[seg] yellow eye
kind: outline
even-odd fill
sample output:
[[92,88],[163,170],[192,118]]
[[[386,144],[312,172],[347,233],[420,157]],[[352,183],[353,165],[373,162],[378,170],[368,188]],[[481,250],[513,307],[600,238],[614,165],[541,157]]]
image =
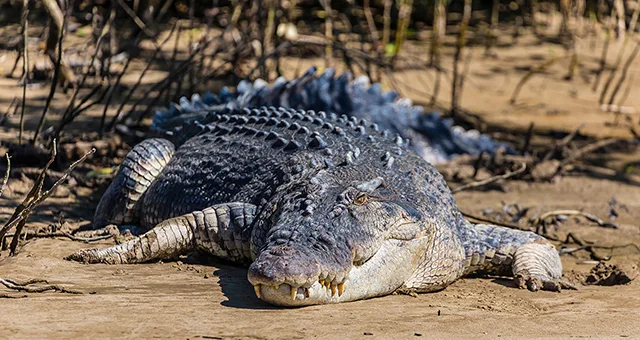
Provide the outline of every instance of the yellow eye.
[[360,193],[356,198],[353,203],[356,205],[360,206],[366,204],[368,201],[369,197],[367,194],[363,193]]

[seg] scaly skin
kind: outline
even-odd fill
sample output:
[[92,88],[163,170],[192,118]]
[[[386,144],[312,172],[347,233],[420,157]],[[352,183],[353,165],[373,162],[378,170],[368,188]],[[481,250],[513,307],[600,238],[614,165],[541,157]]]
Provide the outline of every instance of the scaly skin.
[[[558,287],[561,271],[558,253],[542,238],[534,234],[495,226],[473,225],[464,220],[446,183],[433,167],[409,149],[401,137],[391,137],[365,121],[308,111],[263,108],[251,110],[210,112],[203,121],[185,127],[184,134],[193,136],[180,145],[185,136],[173,136],[177,144],[174,155],[171,142],[161,139],[148,140],[133,150],[100,203],[94,219],[103,223],[121,223],[123,219],[148,229],[147,233],[127,243],[109,248],[80,251],[67,257],[78,262],[137,263],[179,254],[196,249],[242,264],[249,264],[248,278],[259,297],[272,304],[288,306],[341,302],[374,297],[398,291],[426,292],[442,289],[463,275],[478,271],[509,272],[516,275],[519,284],[533,290]],[[139,152],[160,145],[154,152]]]

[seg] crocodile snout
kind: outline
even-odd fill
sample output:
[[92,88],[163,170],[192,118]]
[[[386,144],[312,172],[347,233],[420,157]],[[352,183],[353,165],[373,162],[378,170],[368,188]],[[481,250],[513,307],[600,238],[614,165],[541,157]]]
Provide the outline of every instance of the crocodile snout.
[[262,252],[249,268],[248,279],[254,287],[257,296],[261,298],[263,286],[285,294],[289,294],[291,300],[302,299],[309,297],[309,289],[315,284],[329,292],[333,296],[342,295],[346,278],[351,266],[350,264],[341,264],[335,261],[335,258],[323,257],[322,254],[298,250],[287,246],[276,246]]

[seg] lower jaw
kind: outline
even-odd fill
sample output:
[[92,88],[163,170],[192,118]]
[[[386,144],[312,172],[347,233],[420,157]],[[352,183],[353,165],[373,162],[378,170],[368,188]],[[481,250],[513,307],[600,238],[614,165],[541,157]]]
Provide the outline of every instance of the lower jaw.
[[273,305],[292,307],[334,303],[359,300],[390,294],[402,286],[412,272],[411,252],[392,240],[384,243],[377,253],[368,261],[361,266],[353,266],[344,284],[344,290],[341,295],[336,289],[327,289],[317,281],[306,291],[301,288],[291,294],[291,286],[284,284],[280,285],[277,290],[273,286],[265,285],[260,285],[259,292],[261,299]]

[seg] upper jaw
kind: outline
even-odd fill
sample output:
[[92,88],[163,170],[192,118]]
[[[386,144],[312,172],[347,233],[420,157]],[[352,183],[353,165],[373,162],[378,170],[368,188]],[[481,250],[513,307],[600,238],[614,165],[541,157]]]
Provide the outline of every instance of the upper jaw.
[[268,300],[274,300],[274,304],[281,305],[289,305],[289,303],[310,298],[318,299],[322,295],[330,294],[329,297],[339,297],[343,294],[346,280],[351,267],[350,263],[346,266],[321,264],[317,259],[313,261],[300,261],[296,258],[267,255],[261,254],[250,267],[248,273],[248,279],[254,287],[256,294],[259,298],[272,297]]
[[390,294],[402,286],[412,273],[417,254],[414,250],[416,241],[389,240],[384,242],[378,251],[367,261],[360,266],[352,266],[342,281],[331,281],[327,287],[318,281],[310,280],[301,286],[293,286],[287,283],[277,285],[265,284],[252,278],[250,273],[250,280],[259,298],[273,305],[291,307],[343,302],[363,299]]

